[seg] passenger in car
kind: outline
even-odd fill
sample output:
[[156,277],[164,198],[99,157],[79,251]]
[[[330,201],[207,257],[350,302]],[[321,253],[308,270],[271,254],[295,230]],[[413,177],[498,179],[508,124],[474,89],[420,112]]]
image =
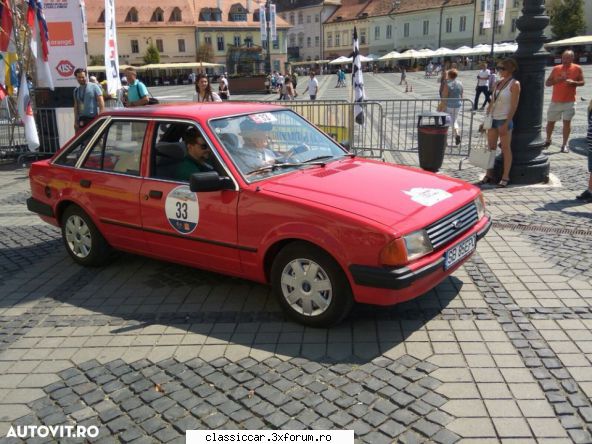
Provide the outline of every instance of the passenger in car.
[[204,138],[202,136],[197,128],[193,127],[189,127],[184,134],[183,139],[187,149],[187,154],[183,160],[176,169],[175,176],[178,180],[189,181],[190,176],[194,173],[201,172],[207,172],[215,170],[207,161],[210,154],[210,149]]
[[272,124],[268,122],[259,123],[254,121],[249,117],[245,117],[240,124],[240,134],[244,142],[242,148],[229,148],[235,162],[243,174],[248,174],[253,171],[266,165],[273,164],[276,162],[277,156],[269,147],[269,134],[272,129]]

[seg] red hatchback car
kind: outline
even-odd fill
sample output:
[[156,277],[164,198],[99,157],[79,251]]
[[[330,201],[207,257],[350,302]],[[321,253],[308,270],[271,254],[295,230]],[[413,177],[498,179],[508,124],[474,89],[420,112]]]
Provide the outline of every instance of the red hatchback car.
[[491,224],[479,189],[464,182],[411,168],[356,157],[299,115],[282,107],[249,103],[224,103],[157,106],[111,111],[101,115],[65,145],[52,159],[34,163],[29,171],[32,194],[27,207],[49,223],[61,228],[67,251],[78,264],[94,266],[108,262],[112,248],[270,284],[285,312],[297,321],[314,326],[328,326],[339,322],[351,311],[354,301],[380,305],[396,304],[424,294],[457,269],[475,249],[477,241],[486,234]]

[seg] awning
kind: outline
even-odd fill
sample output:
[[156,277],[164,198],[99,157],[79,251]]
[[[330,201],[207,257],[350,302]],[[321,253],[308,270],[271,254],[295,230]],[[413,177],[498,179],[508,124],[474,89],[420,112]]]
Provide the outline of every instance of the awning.
[[198,68],[223,67],[226,65],[224,64],[213,63],[207,62],[181,62],[177,63],[165,63],[151,64],[145,65],[141,67],[142,70],[155,69],[175,69]]
[[581,45],[592,44],[592,35],[585,35],[583,36],[579,36],[566,39],[560,40],[546,44],[545,46],[550,47],[568,46],[577,45]]
[[[87,66],[87,72],[104,72],[105,70],[105,66],[103,65],[90,65],[92,66]],[[131,65],[119,65],[120,72],[121,71],[122,71],[128,67],[131,67]],[[133,67],[137,70],[142,70],[142,67]]]

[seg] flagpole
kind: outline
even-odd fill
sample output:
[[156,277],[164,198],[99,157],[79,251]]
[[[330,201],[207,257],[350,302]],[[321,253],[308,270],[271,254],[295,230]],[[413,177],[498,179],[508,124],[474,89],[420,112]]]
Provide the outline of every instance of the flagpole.
[[491,51],[490,53],[491,63],[493,63],[494,57],[494,51],[495,33],[497,22],[496,18],[497,14],[497,12],[498,0],[491,0],[493,3],[493,9],[492,26],[492,30]]

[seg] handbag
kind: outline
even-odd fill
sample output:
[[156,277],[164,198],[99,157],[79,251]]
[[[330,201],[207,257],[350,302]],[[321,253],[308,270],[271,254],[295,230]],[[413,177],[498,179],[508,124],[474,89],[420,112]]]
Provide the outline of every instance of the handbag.
[[491,113],[485,115],[482,122],[481,127],[484,130],[488,130],[492,128],[493,124],[493,117]]
[[468,161],[474,166],[484,169],[492,169],[494,165],[496,156],[496,150],[490,150],[487,144],[486,136],[481,135],[476,146],[472,147],[470,151]]
[[154,97],[150,96],[152,97],[149,97],[147,105],[155,105],[160,103],[158,99]]

